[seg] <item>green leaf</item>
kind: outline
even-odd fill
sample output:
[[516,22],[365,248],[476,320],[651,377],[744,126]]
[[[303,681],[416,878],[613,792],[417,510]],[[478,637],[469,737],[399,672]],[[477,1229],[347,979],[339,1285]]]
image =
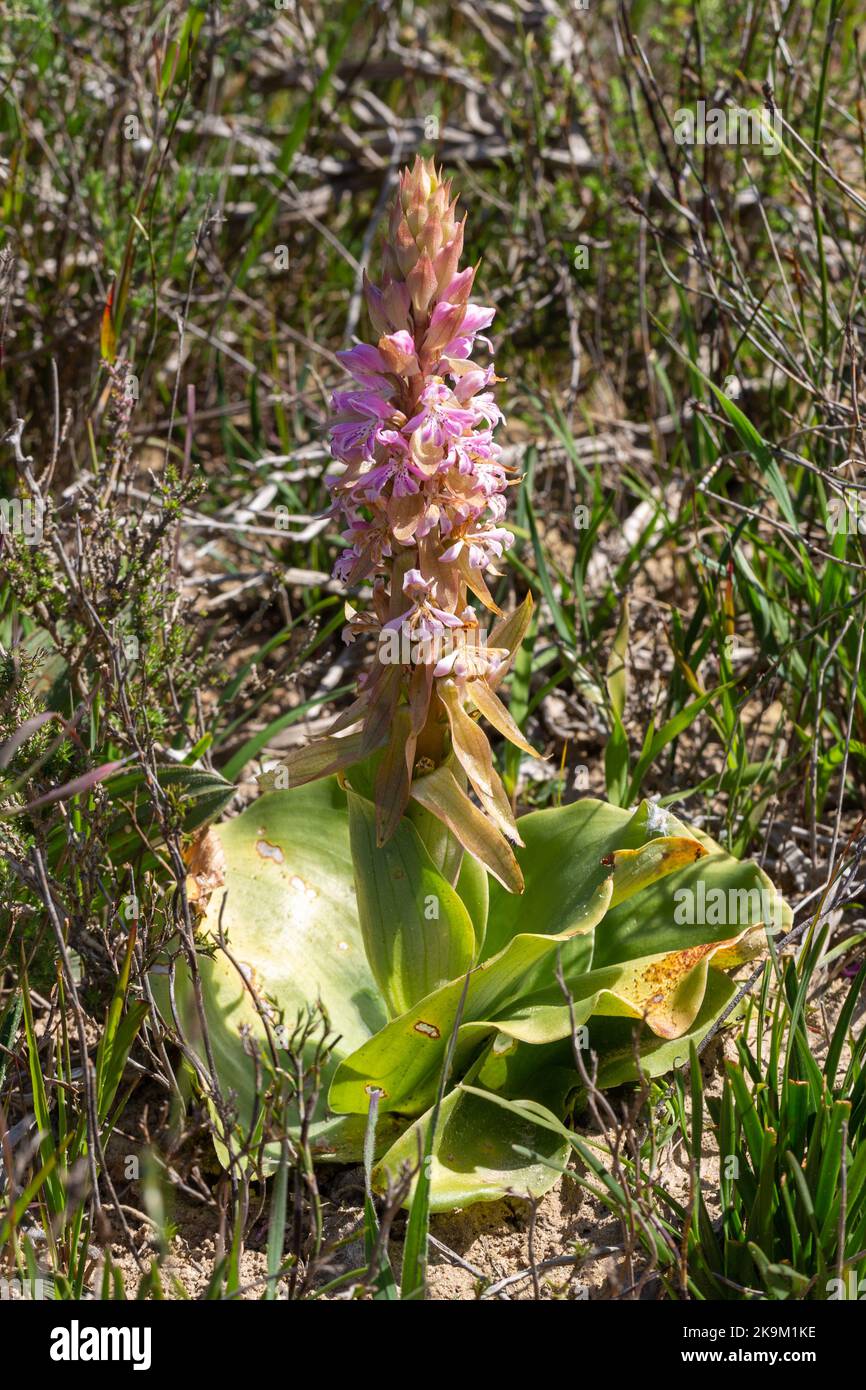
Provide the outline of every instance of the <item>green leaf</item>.
[[391,1016],[398,1016],[444,983],[466,973],[475,954],[475,931],[470,915],[456,891],[436,868],[413,824],[404,817],[385,846],[377,845],[375,808],[370,801],[350,790],[348,794],[350,837],[360,925],[368,961]]
[[[501,950],[528,922],[535,931],[559,935],[568,930],[575,910],[579,910],[588,879],[603,877],[601,859],[628,841],[625,831],[632,818],[628,811],[588,798],[567,806],[534,812],[520,818],[519,826],[524,845],[517,853],[525,881],[524,895],[519,899],[507,893],[495,882],[490,883],[490,907],[485,953],[488,958]],[[635,845],[643,842],[644,836],[633,841]]]
[[[241,1127],[249,1125],[256,1108],[256,1074],[240,1032],[247,1027],[267,1065],[266,1033],[260,1010],[282,1011],[289,1034],[300,1011],[321,1001],[338,1040],[323,1071],[324,1087],[337,1063],[385,1024],[387,1016],[366,958],[356,910],[345,796],[334,778],[311,785],[262,796],[242,814],[208,831],[190,862],[190,890],[202,908],[199,961],[209,1032],[222,1088],[235,1093]],[[313,1146],[326,1157],[359,1157],[365,1126],[325,1120],[323,1104],[317,1115],[324,1123],[313,1131]],[[175,994],[184,1030],[201,1058],[205,1055],[186,966],[179,955]],[[151,977],[163,1017],[173,1027],[164,973],[154,972]],[[217,945],[220,920],[235,965]]]
[[[696,838],[683,824],[644,801],[633,813],[589,797],[568,805],[522,815],[518,823],[524,845],[516,854],[526,882],[523,897],[518,899],[504,893],[496,882],[491,883],[489,923],[485,947],[486,956],[494,954],[529,920],[536,930],[558,935],[567,930],[573,907],[580,904],[587,882],[604,872],[603,861],[619,851],[640,849],[649,840],[665,835],[680,837],[694,844]],[[627,873],[623,858],[618,872]],[[659,951],[671,948],[663,946],[650,948]],[[651,954],[645,948],[640,954]]]
[[[562,1113],[575,1084],[575,1074],[567,1064],[567,1049],[526,1047],[504,1039],[501,1047],[494,1039],[471,1069],[464,1085],[454,1088],[442,1101],[436,1134],[428,1167],[431,1212],[445,1211],[511,1195],[539,1198],[555,1184],[568,1159],[569,1147],[567,1140],[538,1124],[531,1115],[497,1105],[493,1093],[517,1101],[532,1101],[554,1123],[556,1113]],[[419,1139],[425,1134],[431,1111],[415,1122],[381,1160],[373,1179],[381,1190],[405,1163],[417,1163]],[[530,1149],[540,1157],[529,1160],[516,1149]]]
[[[683,1035],[674,1039],[658,1037],[645,1028],[639,1033],[640,1070],[650,1080],[687,1064],[691,1044],[699,1045],[718,1018],[730,1004],[737,991],[737,985],[720,971],[709,968],[702,1004],[695,1020]],[[599,1056],[598,1085],[604,1090],[636,1079],[637,1069],[635,1054],[635,1025],[631,1020],[596,1017],[590,1022],[588,1048]]]
[[[366,1110],[367,1098],[374,1088],[382,1092],[381,1108],[413,1114],[429,1106],[463,990],[463,979],[455,979],[417,1003],[339,1065],[331,1086],[329,1104],[337,1113],[358,1113]],[[491,1029],[490,1018],[518,995],[530,968],[570,936],[591,931],[604,914],[613,890],[613,871],[602,869],[583,885],[583,899],[573,904],[568,928],[559,936],[524,934],[516,936],[496,957],[475,968],[469,976],[456,1067],[465,1066]]]
[[483,864],[469,853],[463,856],[456,886],[457,891],[468,911],[474,927],[476,942],[475,959],[479,958],[483,949],[487,926],[489,909],[489,882],[487,872]]
[[[593,967],[730,940],[742,935],[744,927],[760,925],[768,915],[784,931],[791,921],[790,910],[762,870],[751,861],[737,861],[699,831],[692,832],[708,853],[701,859],[646,887],[639,896],[612,907],[595,939]],[[687,828],[668,812],[656,812],[673,837]]]
[[28,980],[25,975],[21,988],[29,1070],[33,1097],[32,1101],[34,1116],[40,1134],[39,1151],[42,1159],[46,1197],[51,1213],[56,1216],[63,1211],[65,1204],[64,1185],[59,1174],[55,1170],[58,1158],[53,1136],[50,1111],[34,1025]]
[[439,1133],[441,1108],[453,1065],[455,1046],[459,1029],[463,1016],[469,981],[469,976],[465,979],[455,1015],[441,1072],[436,1100],[428,1118],[424,1136],[418,1135],[418,1150],[420,1157],[420,1166],[414,1180],[414,1189],[411,1194],[403,1257],[401,1294],[404,1300],[423,1298],[426,1294],[427,1264],[429,1241],[429,1221],[431,1206],[431,1165],[435,1142]]

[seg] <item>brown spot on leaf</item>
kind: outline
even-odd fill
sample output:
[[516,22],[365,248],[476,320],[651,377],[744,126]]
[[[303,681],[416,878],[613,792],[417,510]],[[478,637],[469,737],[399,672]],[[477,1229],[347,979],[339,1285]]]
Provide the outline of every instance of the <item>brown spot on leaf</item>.
[[439,1029],[436,1025],[420,1020],[414,1024],[414,1031],[432,1039],[438,1039],[442,1036]]
[[280,865],[284,862],[284,855],[282,849],[278,846],[263,838],[256,841],[256,852],[263,858],[272,860]]
[[601,862],[602,866],[609,867],[613,867],[615,863],[615,858],[614,853],[611,853],[602,857]]
[[365,1086],[365,1092],[370,1096],[378,1096],[380,1099],[387,1098],[387,1092],[382,1088],[371,1083],[367,1083]]

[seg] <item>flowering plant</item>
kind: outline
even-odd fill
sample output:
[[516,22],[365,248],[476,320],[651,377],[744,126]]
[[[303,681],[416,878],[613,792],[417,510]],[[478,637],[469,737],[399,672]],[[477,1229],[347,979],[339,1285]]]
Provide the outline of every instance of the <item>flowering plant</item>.
[[[337,467],[329,477],[333,514],[343,519],[345,545],[334,574],[350,587],[373,578],[371,607],[362,613],[347,604],[346,640],[373,636],[376,646],[358,698],[333,726],[329,736],[285,760],[293,785],[349,768],[382,749],[373,786],[378,844],[390,841],[411,797],[433,815],[511,891],[521,891],[523,879],[508,841],[520,843],[515,819],[485,738],[472,716],[476,710],[523,751],[533,752],[496,693],[528,625],[532,598],[505,619],[486,582],[514,538],[504,526],[508,472],[492,434],[504,417],[494,399],[495,369],[474,360],[477,347],[492,348],[484,334],[496,311],[471,300],[476,268],[460,268],[465,220],[458,222],[451,188],[431,162],[417,158],[413,168],[402,173],[390,218],[380,287],[364,279],[365,297],[377,343],[360,343],[338,354],[354,385],[334,392],[330,448]],[[471,593],[500,620],[489,636],[468,598]],[[481,810],[469,799],[467,783],[476,794]],[[338,737],[359,724],[358,734]]]
[[[566,1119],[594,1061],[594,1084],[610,1087],[643,1073],[654,1077],[683,1062],[736,999],[729,969],[759,950],[766,931],[786,926],[791,914],[759,867],[736,859],[649,800],[629,810],[588,799],[514,818],[478,715],[527,753],[533,752],[496,692],[530,622],[531,599],[506,617],[497,607],[486,581],[512,540],[503,523],[508,476],[492,433],[502,418],[493,398],[494,370],[472,360],[494,310],[471,302],[475,270],[458,268],[464,234],[449,189],[430,163],[418,160],[402,177],[390,221],[381,286],[364,283],[377,343],[359,343],[341,355],[355,385],[334,395],[332,498],[347,541],[335,572],[349,586],[373,579],[369,610],[348,609],[346,637],[376,639],[358,697],[323,738],[296,752],[263,780],[274,792],[202,838],[191,859],[191,896],[202,914],[201,984],[221,1087],[236,1100],[239,1126],[220,1140],[238,1161],[259,1150],[265,1125],[260,1083],[267,1069],[287,1075],[272,1021],[321,1002],[336,1040],[322,1073],[329,1086],[308,1134],[318,1155],[345,1161],[369,1154],[368,1113],[375,1102],[379,1184],[412,1166],[424,1146],[430,1205],[441,1210],[514,1192],[537,1195],[551,1186],[569,1153]],[[200,1022],[194,988],[179,962],[164,1013]],[[498,619],[487,635],[469,595]]]

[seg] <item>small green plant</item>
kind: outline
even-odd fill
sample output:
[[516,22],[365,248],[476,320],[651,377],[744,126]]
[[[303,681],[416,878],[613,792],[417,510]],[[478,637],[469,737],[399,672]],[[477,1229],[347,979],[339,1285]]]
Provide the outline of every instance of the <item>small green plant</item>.
[[713,1122],[720,1158],[717,1198],[720,1220],[713,1223],[706,1193],[698,1180],[688,1254],[689,1276],[704,1298],[740,1297],[743,1288],[756,1289],[766,1298],[857,1299],[863,1296],[862,1276],[866,1273],[866,1075],[863,1070],[866,1037],[850,1040],[850,1029],[866,977],[866,966],[854,978],[831,1035],[822,1066],[807,1024],[807,1002],[815,969],[828,942],[826,929],[805,952],[799,969],[789,960],[771,1006],[769,989],[773,971],[768,962],[763,990],[736,1041],[737,1059],[726,1063],[721,1097],[702,1097],[699,1068],[693,1068],[692,1126],[688,1126],[680,1092],[680,1115],[691,1158],[700,1176],[702,1098]]
[[[667,1096],[675,1134],[681,1135],[690,1172],[689,1197],[677,1199],[658,1175],[658,1158],[665,1142],[658,1110],[647,1118],[642,1145],[631,1139],[596,1142],[571,1134],[568,1143],[579,1159],[578,1181],[616,1215],[648,1257],[644,1277],[657,1271],[672,1297],[718,1300],[857,1300],[863,1297],[866,1268],[866,1040],[852,1036],[852,1025],[866,978],[866,965],[854,977],[820,1063],[807,1021],[807,1001],[827,945],[827,928],[806,947],[798,963],[768,961],[757,999],[751,999],[736,1039],[736,1058],[725,1060],[721,1095],[706,1093],[696,1046],[690,1043],[690,1067],[677,1074]],[[706,1163],[707,1140],[717,1152],[717,1167]]]

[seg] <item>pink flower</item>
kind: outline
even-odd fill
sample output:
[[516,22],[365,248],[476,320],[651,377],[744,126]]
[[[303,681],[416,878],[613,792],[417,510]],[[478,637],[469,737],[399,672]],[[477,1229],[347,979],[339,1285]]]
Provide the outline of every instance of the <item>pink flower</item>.
[[331,449],[335,458],[347,463],[357,462],[372,456],[376,433],[380,426],[393,415],[393,406],[386,400],[370,390],[335,392],[332,398],[332,408],[338,412],[330,431]]
[[[445,370],[450,370],[448,359],[469,359],[474,349],[476,337],[481,329],[490,325],[495,315],[495,309],[469,304],[466,308],[458,333],[445,346],[442,353],[442,359],[446,366]],[[493,347],[488,338],[482,336],[480,339],[491,352]]]
[[476,422],[475,413],[461,406],[454,393],[439,378],[434,378],[422,393],[421,399],[424,409],[407,421],[403,433],[413,436],[413,442],[423,450],[444,449],[454,440],[472,428]]
[[350,349],[337,352],[336,357],[358,382],[374,392],[384,393],[387,397],[393,389],[385,374],[389,369],[381,353],[370,345],[360,343]]
[[407,330],[401,330],[379,339],[379,355],[387,364],[388,371],[407,376],[417,375],[420,370],[414,338]]
[[466,550],[470,567],[474,569],[486,569],[512,545],[514,540],[513,534],[505,528],[490,526],[484,526],[472,531],[467,531],[462,535],[440,555],[440,561],[445,564],[452,563],[458,559],[462,551]]

